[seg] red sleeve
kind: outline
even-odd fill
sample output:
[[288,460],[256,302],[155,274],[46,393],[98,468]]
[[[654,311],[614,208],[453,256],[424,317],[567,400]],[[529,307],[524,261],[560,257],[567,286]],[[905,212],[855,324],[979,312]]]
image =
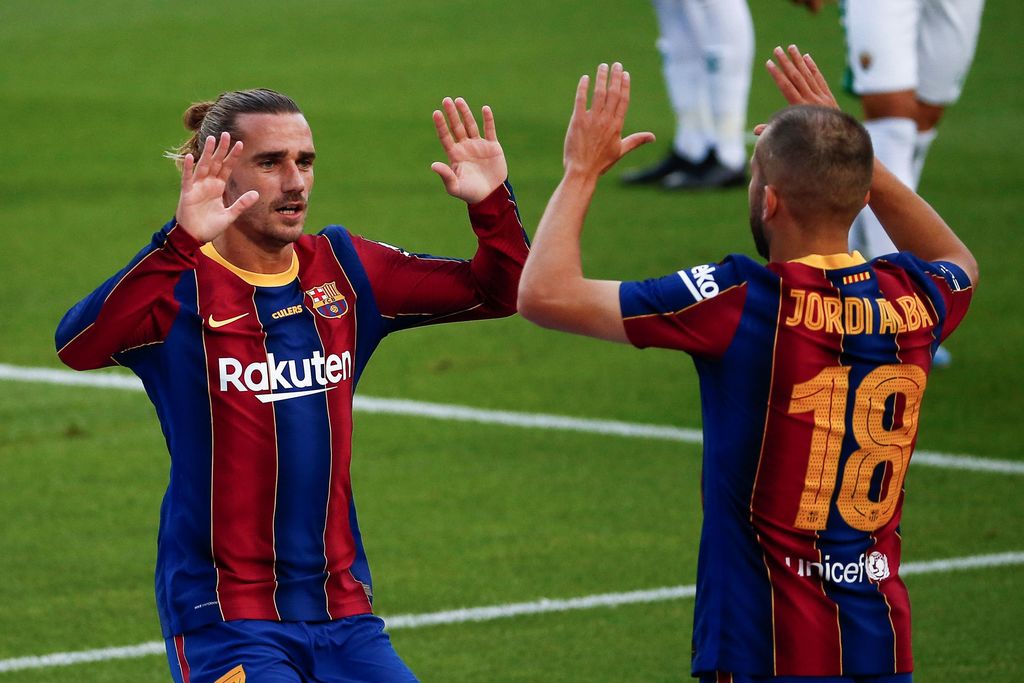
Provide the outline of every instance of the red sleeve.
[[110,366],[116,363],[113,355],[146,344],[162,341],[169,330],[179,307],[174,297],[174,288],[183,272],[195,268],[200,243],[173,221],[154,235],[153,241],[126,266],[67,312],[57,328],[56,343],[59,358],[70,367],[81,370]]
[[393,321],[392,330],[426,324],[503,317],[515,313],[519,278],[529,250],[529,244],[519,218],[514,196],[509,185],[505,183],[480,202],[469,206],[470,221],[478,239],[477,251],[471,260],[456,259],[410,253],[393,246],[352,235],[352,242],[368,275],[377,305],[382,315]]
[[931,302],[938,318],[937,322],[940,328],[938,339],[941,343],[957,328],[964,318],[971,302],[974,289],[972,283],[963,269],[953,263],[944,261],[930,262],[920,259],[909,252],[901,252],[898,254],[879,258],[873,261],[876,268],[886,267],[886,264],[891,264],[905,271],[920,284],[923,293]]
[[704,264],[659,278],[643,281],[623,282],[620,288],[620,301],[625,329],[630,342],[641,348],[652,346],[680,350],[706,358],[722,357],[731,344],[742,315],[748,289],[746,279],[731,256],[719,264]]
[[941,298],[945,308],[945,315],[939,342],[943,341],[959,326],[966,314],[973,296],[973,286],[962,269],[954,264],[945,262],[936,262],[931,264],[929,274]]

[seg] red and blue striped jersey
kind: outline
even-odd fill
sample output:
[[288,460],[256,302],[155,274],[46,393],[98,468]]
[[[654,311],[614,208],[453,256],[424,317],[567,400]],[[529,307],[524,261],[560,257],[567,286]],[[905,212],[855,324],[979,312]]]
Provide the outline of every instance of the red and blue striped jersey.
[[927,263],[903,252],[866,262],[858,255],[813,256],[793,262],[761,264],[739,255],[653,280],[623,283],[619,293],[627,336],[638,347],[656,346],[686,351],[693,356],[700,380],[704,442],[701,484],[704,514],[699,552],[692,666],[694,674],[721,671],[770,676],[847,676],[912,672],[909,600],[898,571],[901,559],[899,528],[906,472],[917,437],[919,411],[934,350],[964,317],[973,291],[964,271],[950,263]]
[[202,245],[172,220],[130,263],[67,313],[55,334],[60,358],[75,370],[122,364],[139,375],[158,415],[171,458],[169,484],[161,508],[156,575],[157,603],[165,638],[220,620],[322,621],[371,612],[371,578],[358,527],[350,480],[353,391],[367,362],[384,335],[416,325],[507,316],[515,312],[518,280],[529,249],[511,189],[506,183],[468,211],[479,245],[471,261],[418,255],[356,236],[337,225],[296,241],[291,269],[277,276],[241,271],[221,257],[211,244]]

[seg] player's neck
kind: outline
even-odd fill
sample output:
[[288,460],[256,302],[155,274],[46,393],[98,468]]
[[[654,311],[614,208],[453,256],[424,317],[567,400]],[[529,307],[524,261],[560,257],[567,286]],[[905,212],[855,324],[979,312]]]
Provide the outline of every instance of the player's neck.
[[294,250],[293,243],[280,244],[274,241],[257,242],[239,231],[229,229],[213,241],[214,248],[227,261],[239,269],[260,274],[276,274],[285,272],[292,266]]
[[770,261],[780,263],[799,259],[813,254],[820,255],[845,254],[849,253],[848,239],[845,233],[831,231],[827,234],[801,235],[796,239],[783,239],[773,240],[770,246]]

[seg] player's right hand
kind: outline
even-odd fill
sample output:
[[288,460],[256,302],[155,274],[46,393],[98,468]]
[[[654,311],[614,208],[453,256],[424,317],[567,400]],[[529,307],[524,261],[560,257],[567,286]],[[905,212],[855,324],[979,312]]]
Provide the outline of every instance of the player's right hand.
[[610,69],[606,63],[598,66],[590,110],[586,109],[590,80],[588,75],[582,76],[577,87],[574,108],[564,144],[563,161],[566,173],[581,173],[595,178],[605,172],[622,157],[640,145],[654,141],[654,134],[650,132],[634,133],[622,139],[621,135],[630,97],[630,79],[620,63],[615,62]]
[[207,137],[199,161],[195,162],[192,153],[184,157],[180,198],[175,214],[176,222],[201,243],[212,241],[227,229],[243,211],[252,206],[259,198],[258,192],[251,190],[243,194],[229,207],[225,207],[223,196],[232,171],[239,159],[244,144],[240,140],[232,146],[229,133],[223,132],[218,143],[212,135]]

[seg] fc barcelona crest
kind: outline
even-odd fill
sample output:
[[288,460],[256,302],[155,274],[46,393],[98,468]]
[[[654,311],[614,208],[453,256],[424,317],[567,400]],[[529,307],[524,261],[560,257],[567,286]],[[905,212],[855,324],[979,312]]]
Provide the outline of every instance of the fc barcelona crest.
[[339,318],[345,315],[349,309],[349,305],[344,295],[340,293],[336,286],[336,283],[332,281],[305,291],[312,301],[313,311],[326,318]]

